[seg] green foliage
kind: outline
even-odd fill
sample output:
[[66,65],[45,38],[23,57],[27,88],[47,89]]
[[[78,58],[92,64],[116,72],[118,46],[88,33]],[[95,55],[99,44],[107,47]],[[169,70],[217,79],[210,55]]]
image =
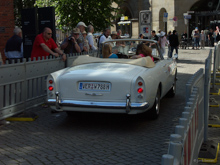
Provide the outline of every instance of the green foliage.
[[106,28],[111,26],[111,21],[116,19],[122,15],[117,14],[119,13],[119,8],[114,8],[112,7],[112,3],[114,2],[120,5],[123,1],[124,0],[46,0],[48,1],[42,0],[37,0],[35,4],[35,5],[39,7],[53,6],[55,7],[57,27],[65,31],[74,28],[77,24],[78,22],[83,21],[86,25],[90,24],[94,26],[96,32],[97,31],[101,31]]
[[29,8],[33,8],[35,3],[35,0],[14,0],[14,13],[15,21],[15,25],[20,27],[21,25],[21,13],[22,9]]

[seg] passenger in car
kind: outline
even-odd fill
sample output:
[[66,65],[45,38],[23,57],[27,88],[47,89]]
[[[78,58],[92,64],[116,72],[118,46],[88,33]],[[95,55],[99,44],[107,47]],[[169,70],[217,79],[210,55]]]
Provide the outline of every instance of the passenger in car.
[[143,43],[139,43],[141,44],[138,44],[136,52],[136,55],[132,56],[131,58],[135,59],[145,57],[150,56],[153,61],[154,61],[154,59],[152,55],[152,49],[145,44]]
[[112,53],[112,47],[109,43],[105,43],[103,47],[102,52],[103,58],[118,58],[118,56],[116,54]]

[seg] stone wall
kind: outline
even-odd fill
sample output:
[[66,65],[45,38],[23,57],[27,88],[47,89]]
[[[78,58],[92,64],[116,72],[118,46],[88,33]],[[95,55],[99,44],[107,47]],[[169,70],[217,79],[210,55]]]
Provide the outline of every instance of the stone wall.
[[3,61],[5,61],[4,49],[7,41],[13,34],[13,31],[15,26],[14,17],[14,13],[13,0],[1,0],[0,3],[0,36],[0,51]]
[[[150,2],[152,6],[151,11],[152,9],[152,29],[156,30],[161,29],[163,29],[163,12],[159,12],[161,11],[165,11],[168,13],[167,26],[167,32],[171,30],[172,32],[174,29],[177,30],[180,34],[185,31],[186,31],[187,27],[184,23],[183,13],[185,13],[188,11],[189,11],[193,4],[200,0],[166,0],[162,1],[156,0],[151,0]],[[177,26],[175,27],[172,19],[173,19],[174,16],[176,16],[178,20],[177,21]]]

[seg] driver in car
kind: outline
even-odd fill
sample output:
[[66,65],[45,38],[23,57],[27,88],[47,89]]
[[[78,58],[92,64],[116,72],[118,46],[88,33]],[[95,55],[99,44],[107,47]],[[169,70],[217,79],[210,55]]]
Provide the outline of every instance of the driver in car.
[[154,59],[152,55],[152,49],[145,44],[143,43],[139,43],[141,44],[138,44],[137,48],[136,55],[135,55],[130,58],[135,59],[145,57],[150,56],[153,62],[154,60]]

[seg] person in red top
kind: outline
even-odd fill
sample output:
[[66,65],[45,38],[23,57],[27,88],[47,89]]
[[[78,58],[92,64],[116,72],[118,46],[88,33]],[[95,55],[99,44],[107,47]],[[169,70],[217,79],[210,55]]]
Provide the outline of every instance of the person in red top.
[[136,52],[136,55],[132,56],[131,58],[135,59],[149,56],[149,58],[150,56],[153,62],[154,60],[154,59],[152,55],[152,49],[149,47],[144,43],[139,43],[141,44],[138,44]]
[[[47,58],[45,57],[50,55],[50,54],[56,57],[59,57],[59,55],[62,55],[62,60],[64,61],[66,60],[66,56],[58,47],[54,41],[51,37],[52,37],[52,30],[50,28],[46,27],[45,27],[43,31],[43,33],[37,35],[34,42],[31,55],[31,59],[32,61],[35,56],[37,61],[38,57],[40,57],[42,60],[42,57]],[[55,52],[51,51],[54,50]]]

